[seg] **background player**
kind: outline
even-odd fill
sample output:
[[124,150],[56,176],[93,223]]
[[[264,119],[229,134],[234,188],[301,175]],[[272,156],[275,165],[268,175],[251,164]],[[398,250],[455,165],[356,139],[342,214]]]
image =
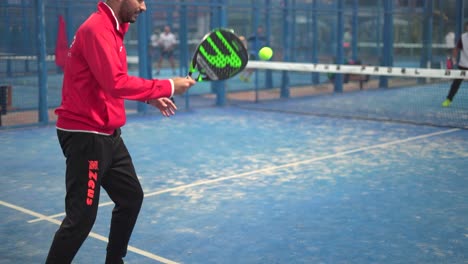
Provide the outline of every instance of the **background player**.
[[[458,41],[456,46],[453,50],[453,54],[452,59],[454,60],[453,65],[455,65],[458,57],[460,54],[458,66],[458,69],[463,70],[468,70],[468,21],[464,25],[464,32]],[[452,83],[448,94],[446,98],[442,104],[443,107],[449,107],[451,104],[463,80],[464,79],[455,79]]]
[[160,55],[158,63],[157,70],[156,74],[160,74],[160,72],[162,65],[163,61],[165,58],[169,60],[174,76],[176,74],[175,67],[174,54],[174,49],[177,43],[176,37],[175,36],[171,31],[171,27],[167,25],[164,27],[164,31],[160,34],[158,41],[158,45],[160,48]]

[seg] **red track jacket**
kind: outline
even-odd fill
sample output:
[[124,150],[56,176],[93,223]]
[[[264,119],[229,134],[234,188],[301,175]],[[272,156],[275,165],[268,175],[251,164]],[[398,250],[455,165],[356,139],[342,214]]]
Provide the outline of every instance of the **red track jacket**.
[[149,80],[128,75],[127,68],[126,50],[123,42],[124,36],[128,29],[129,23],[119,24],[111,9],[101,1],[98,5],[98,11],[92,14],[78,29],[69,50],[65,67],[62,91],[62,104],[54,111],[58,116],[57,125],[58,129],[69,131],[96,132],[94,133],[112,134],[114,130],[124,125],[126,121],[124,99],[143,101],[150,99],[164,97],[171,97],[174,91],[172,80]]

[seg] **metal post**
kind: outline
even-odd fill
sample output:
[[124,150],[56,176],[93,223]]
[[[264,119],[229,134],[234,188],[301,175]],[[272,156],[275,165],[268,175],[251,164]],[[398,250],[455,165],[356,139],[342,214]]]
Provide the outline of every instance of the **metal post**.
[[[314,63],[318,63],[318,51],[319,53],[318,38],[319,34],[318,33],[318,29],[317,8],[317,1],[313,1],[312,6],[312,22],[311,20],[312,26],[312,31],[311,29],[312,35],[312,62]],[[319,74],[315,72],[313,73],[312,74],[312,83],[314,84],[318,84],[319,82]]]
[[[375,56],[378,58],[380,58],[381,54],[381,31],[382,33],[381,26],[381,22],[382,20],[380,16],[378,15],[372,20],[375,22],[374,28],[376,28],[375,34],[376,39],[375,40],[376,44],[375,49]],[[374,12],[377,14],[380,14],[382,7],[381,1],[377,1],[377,5],[378,6],[374,7]]]
[[432,63],[432,54],[431,50],[432,44],[433,17],[434,6],[433,5],[433,1],[425,1],[424,13],[423,34],[423,51],[421,55],[420,62],[420,67],[425,69],[428,65],[430,67]]
[[46,124],[48,123],[48,108],[47,95],[48,91],[47,82],[47,74],[46,51],[46,46],[45,23],[45,4],[43,0],[36,0],[36,14],[37,36],[36,42],[38,49],[37,54],[37,58],[39,93],[39,123]]
[[[220,27],[219,20],[219,15],[217,7],[218,1],[219,0],[210,0],[210,20],[209,22],[210,26],[210,30],[214,29],[215,28]],[[215,95],[219,96],[217,89],[218,85],[218,82],[216,81],[212,81],[214,82],[210,82],[211,90],[211,92],[217,94]],[[218,104],[218,98],[216,98],[216,104]]]
[[[393,7],[393,1],[385,0],[384,3],[384,22],[383,39],[382,62],[381,62],[383,66],[389,66],[389,67],[393,65]],[[379,87],[384,88],[388,88],[388,77],[382,75],[379,80]]]
[[[290,27],[290,36],[296,36],[296,20],[297,14],[296,10],[297,6],[296,4],[296,0],[289,0],[293,2],[289,5],[291,6],[290,13],[290,22],[291,20]],[[292,38],[290,44],[290,58],[292,61],[296,61],[297,56],[296,47],[296,42],[294,38]]]
[[[259,1],[252,1],[251,5],[252,11],[251,15],[253,23],[252,24],[252,29],[253,35],[252,35],[254,38],[252,43],[253,47],[250,48],[256,53],[260,50],[259,43],[259,37],[260,37],[257,32],[257,28],[260,26],[259,23],[260,19],[259,10],[260,9],[259,5]],[[258,72],[259,72],[256,68],[254,71],[254,78],[255,98],[255,102],[259,102],[259,79]]]
[[[344,27],[344,0],[338,0],[337,3],[337,33],[336,37],[337,39],[336,52],[337,56],[336,63],[341,65],[344,61],[343,39]],[[343,92],[343,77],[341,73],[336,73],[334,79],[334,92],[339,93]]]
[[[290,31],[289,24],[291,19],[290,16],[289,6],[289,2],[288,0],[284,0],[283,3],[283,51],[284,61],[289,61],[290,57]],[[281,98],[287,98],[290,96],[289,85],[289,75],[288,71],[282,71],[282,77],[280,95]]]
[[74,2],[72,1],[66,1],[65,6],[65,13],[64,18],[66,26],[67,39],[67,43],[70,43],[74,36],[74,32],[72,27],[73,23],[72,25],[73,19],[72,21],[73,6],[72,6]]
[[[179,33],[179,48],[180,52],[179,65],[179,69],[182,75],[186,75],[188,72],[189,55],[188,54],[188,24],[187,15],[188,17],[187,8],[187,4],[185,0],[181,0],[180,5],[181,3],[180,10],[180,18],[179,25],[180,23]],[[187,111],[190,107],[189,92],[190,90],[184,94],[185,100],[185,107]]]
[[[149,61],[148,56],[148,49],[149,37],[147,24],[146,22],[147,12],[144,12],[139,15],[137,22],[138,40],[138,60],[139,76],[147,79],[151,78],[148,71],[148,65]],[[137,111],[140,113],[147,113],[147,104],[138,101],[137,106]]]
[[464,4],[464,0],[457,0],[456,5],[456,15],[455,13],[456,22],[455,20],[456,26],[455,32],[456,36],[456,39],[459,39],[464,29],[463,30],[464,8],[465,8]]
[[[224,106],[226,103],[226,92],[225,81],[217,81],[212,84],[217,86],[217,90],[216,105],[219,106]],[[218,0],[217,3],[218,5],[216,9],[214,9],[218,11],[218,22],[220,27],[226,27],[227,23],[226,0]]]
[[358,41],[358,18],[359,6],[359,2],[358,0],[354,0],[353,5],[352,25],[352,43],[351,41],[352,48],[351,46],[352,52],[352,59],[355,61],[359,60],[358,59],[357,53],[358,53],[357,45]]
[[[264,5],[265,10],[266,8],[265,19],[266,23],[265,27],[266,31],[266,45],[271,47],[271,41],[270,43],[271,37],[271,0],[265,0]],[[265,72],[266,76],[265,81],[265,88],[272,88],[273,86],[273,82],[272,71],[270,70],[266,70]]]

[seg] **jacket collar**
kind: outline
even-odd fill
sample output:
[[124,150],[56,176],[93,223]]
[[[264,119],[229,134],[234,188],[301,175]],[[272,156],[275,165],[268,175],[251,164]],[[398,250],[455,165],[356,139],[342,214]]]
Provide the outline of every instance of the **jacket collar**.
[[125,23],[119,24],[119,22],[114,12],[110,7],[109,5],[108,5],[104,2],[99,2],[98,5],[98,10],[101,12],[105,13],[113,23],[115,27],[116,31],[121,32],[119,33],[124,34],[128,31],[129,25],[129,23]]

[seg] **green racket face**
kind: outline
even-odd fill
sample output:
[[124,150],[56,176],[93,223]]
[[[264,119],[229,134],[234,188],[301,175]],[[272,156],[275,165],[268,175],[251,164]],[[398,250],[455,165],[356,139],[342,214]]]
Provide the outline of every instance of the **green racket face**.
[[243,70],[247,64],[248,60],[248,54],[246,49],[241,41],[231,30],[223,29],[216,29],[206,35],[198,47],[191,63],[189,75],[198,71],[199,76],[194,79],[198,81],[221,80],[231,78]]

